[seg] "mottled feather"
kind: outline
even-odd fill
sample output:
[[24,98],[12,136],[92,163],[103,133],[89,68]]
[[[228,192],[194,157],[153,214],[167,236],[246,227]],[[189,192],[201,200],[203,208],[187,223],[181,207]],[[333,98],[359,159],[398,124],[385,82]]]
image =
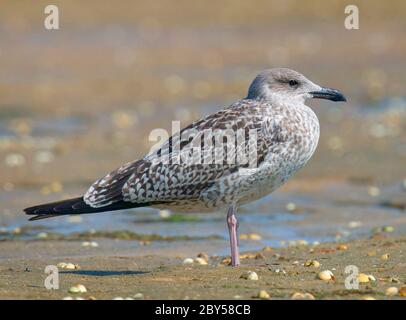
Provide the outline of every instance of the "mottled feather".
[[[244,197],[244,183],[248,189],[252,187],[252,177],[242,176],[238,170],[247,167],[248,163],[228,163],[226,156],[221,163],[204,163],[205,157],[200,161],[192,163],[176,162],[179,157],[191,154],[193,147],[205,147],[205,141],[201,138],[204,130],[241,130],[245,133],[243,137],[246,146],[248,146],[249,130],[255,131],[257,137],[256,146],[257,167],[261,168],[265,160],[273,154],[277,156],[274,161],[273,167],[267,168],[270,176],[280,170],[291,170],[283,167],[281,163],[285,155],[287,162],[289,154],[284,154],[283,150],[288,150],[288,144],[297,143],[300,135],[306,137],[306,130],[318,131],[318,126],[313,123],[314,128],[302,128],[299,124],[304,116],[309,116],[308,110],[291,114],[282,106],[273,107],[268,102],[252,99],[243,99],[224,109],[194,122],[169,139],[157,150],[147,155],[143,159],[129,163],[110,173],[105,177],[95,182],[87,192],[84,197],[85,202],[92,207],[98,207],[108,205],[120,201],[139,203],[159,201],[178,207],[183,206],[186,211],[194,209],[202,210],[224,205],[229,201],[234,201],[238,200],[236,195],[227,197],[228,192],[236,192],[233,187],[238,185],[240,189],[240,198]],[[223,152],[227,155],[227,145],[224,143]],[[176,141],[180,141],[180,148],[175,148]],[[309,155],[305,152],[303,165]],[[227,185],[230,190],[226,192],[223,190]],[[291,131],[298,129],[297,135]],[[214,137],[210,143],[215,144]],[[291,157],[295,155],[289,150]],[[162,155],[167,155],[164,161]],[[224,194],[218,194],[222,189]],[[292,173],[297,168],[292,168]],[[222,201],[218,196],[223,196]],[[194,138],[188,139],[189,135]],[[302,162],[298,161],[299,167]]]

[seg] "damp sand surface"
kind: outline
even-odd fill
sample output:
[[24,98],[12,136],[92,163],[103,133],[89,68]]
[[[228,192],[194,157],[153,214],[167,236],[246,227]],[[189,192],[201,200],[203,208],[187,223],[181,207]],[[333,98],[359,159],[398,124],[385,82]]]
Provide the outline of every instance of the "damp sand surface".
[[[402,288],[406,279],[405,267],[406,238],[401,236],[389,236],[381,234],[370,239],[345,242],[348,250],[338,250],[338,243],[326,243],[316,246],[301,246],[243,252],[242,266],[236,267],[224,265],[224,257],[210,255],[222,242],[206,245],[202,243],[189,244],[184,242],[174,246],[164,246],[152,249],[147,246],[129,246],[125,248],[115,249],[117,240],[102,240],[99,248],[83,248],[78,241],[37,241],[26,243],[22,246],[18,241],[2,242],[2,253],[13,258],[1,258],[0,299],[61,299],[68,296],[89,299],[106,299],[134,297],[137,293],[142,293],[145,299],[248,299],[255,298],[260,290],[266,290],[273,299],[290,299],[295,292],[310,293],[316,299],[364,299],[369,296],[378,299],[402,299],[399,295],[392,297],[385,296],[386,288],[391,287]],[[74,263],[81,268],[76,270],[59,270],[59,290],[49,290],[44,287],[45,274],[44,269],[46,265],[52,264],[56,265],[62,261]],[[358,290],[348,290],[345,286],[346,273],[345,268],[349,265],[358,266],[359,272],[372,276],[377,280],[359,284]],[[195,257],[202,249],[209,253],[208,265],[200,265],[196,263],[184,265],[183,260],[187,257]],[[331,270],[335,277],[335,281],[325,281],[318,279],[317,274],[323,270]],[[83,284],[87,289],[87,293],[71,294],[67,290],[77,284]],[[254,281],[241,278],[248,270],[258,273],[259,280]],[[320,268],[307,267],[303,265],[308,259],[320,261]],[[382,260],[381,256],[387,254],[390,259]]]

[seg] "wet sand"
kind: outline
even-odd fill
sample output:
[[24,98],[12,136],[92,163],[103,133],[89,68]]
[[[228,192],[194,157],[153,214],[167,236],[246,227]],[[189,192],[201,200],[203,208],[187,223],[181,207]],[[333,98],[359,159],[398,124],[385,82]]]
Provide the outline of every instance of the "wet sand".
[[[114,240],[102,241],[100,248],[82,248],[77,241],[36,241],[23,244],[11,241],[2,243],[0,299],[61,299],[68,296],[89,299],[106,299],[134,297],[136,293],[142,293],[145,299],[247,299],[256,298],[260,290],[266,290],[273,299],[290,299],[295,292],[310,293],[316,299],[365,299],[371,297],[378,299],[406,299],[398,295],[389,297],[385,295],[387,287],[403,287],[406,279],[406,238],[380,235],[368,240],[357,240],[346,243],[348,250],[337,250],[339,243],[324,243],[317,246],[306,245],[294,247],[253,251],[251,255],[261,254],[259,258],[243,258],[241,267],[230,267],[221,263],[224,257],[210,256],[207,265],[183,265],[183,258],[196,256],[204,244],[189,244],[181,243],[175,247],[169,246],[159,249],[151,250],[147,247],[138,247],[114,250]],[[80,265],[80,270],[60,270],[60,290],[48,290],[44,288],[45,266],[51,264],[55,265],[63,261]],[[349,265],[356,265],[360,272],[372,276],[377,280],[359,284],[359,290],[347,290],[344,283],[347,275],[344,268]],[[317,278],[318,272],[329,269],[335,276],[335,281],[324,281]],[[88,293],[74,294],[68,293],[69,287],[82,283],[87,289]],[[256,281],[240,278],[246,271],[255,271],[260,278]],[[322,265],[318,268],[303,266],[307,260],[317,260]],[[215,245],[205,248],[209,253],[215,249]],[[389,254],[389,260],[381,260],[383,254]],[[216,245],[226,245],[225,240]],[[243,255],[250,255],[245,251]]]

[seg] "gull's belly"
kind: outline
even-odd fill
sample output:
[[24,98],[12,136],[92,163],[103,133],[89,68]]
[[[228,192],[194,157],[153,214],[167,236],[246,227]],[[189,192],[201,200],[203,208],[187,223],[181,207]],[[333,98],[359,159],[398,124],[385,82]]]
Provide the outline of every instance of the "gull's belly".
[[302,162],[298,163],[287,162],[280,160],[281,165],[276,165],[276,162],[267,162],[249,173],[245,171],[237,173],[217,183],[207,190],[201,193],[200,199],[175,201],[161,206],[156,207],[162,209],[164,208],[178,211],[179,212],[210,212],[228,207],[232,203],[239,205],[245,204],[259,199],[269,194],[279,187],[291,177],[302,166]]
[[303,162],[297,163],[285,163],[276,169],[275,163],[269,163],[262,168],[258,169],[259,171],[256,179],[251,182],[247,184],[244,190],[240,190],[239,194],[236,196],[236,200],[239,204],[243,204],[251,202],[259,199],[271,193],[282,185],[303,166]]
[[248,203],[259,199],[271,193],[284,183],[301,168],[303,167],[310,158],[316,148],[317,140],[307,145],[301,150],[294,151],[287,146],[286,153],[290,155],[288,158],[284,157],[283,152],[275,155],[266,160],[261,166],[251,171],[240,171],[218,182],[208,189],[203,191],[199,199],[175,201],[165,206],[158,206],[158,208],[165,208],[175,210],[181,212],[210,212],[228,207],[233,203],[240,205]]

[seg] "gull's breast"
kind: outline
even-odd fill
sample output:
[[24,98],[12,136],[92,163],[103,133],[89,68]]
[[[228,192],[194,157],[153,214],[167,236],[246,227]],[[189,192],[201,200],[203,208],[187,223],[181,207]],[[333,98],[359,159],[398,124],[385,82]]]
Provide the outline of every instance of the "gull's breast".
[[306,106],[292,108],[278,111],[278,117],[272,116],[267,123],[269,138],[273,140],[262,165],[258,167],[257,171],[252,177],[242,177],[240,183],[245,184],[245,188],[240,188],[239,203],[245,203],[256,200],[272,192],[284,183],[294,174],[307,163],[315,151],[318,143],[320,131],[318,118],[312,110]]

